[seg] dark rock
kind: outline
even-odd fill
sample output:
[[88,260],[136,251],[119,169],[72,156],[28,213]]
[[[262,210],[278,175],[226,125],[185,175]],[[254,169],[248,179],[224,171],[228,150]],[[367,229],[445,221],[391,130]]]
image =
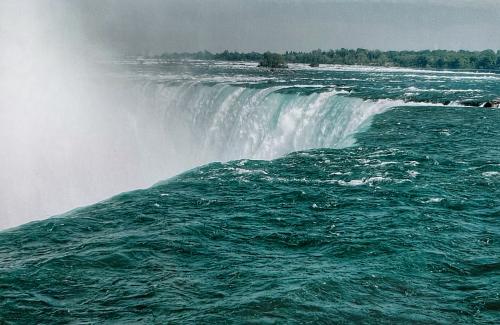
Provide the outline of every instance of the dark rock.
[[483,107],[488,108],[496,108],[500,107],[500,100],[491,100],[493,101],[489,101],[484,104]]
[[464,101],[460,103],[465,106],[480,107],[481,105],[481,103],[476,101]]

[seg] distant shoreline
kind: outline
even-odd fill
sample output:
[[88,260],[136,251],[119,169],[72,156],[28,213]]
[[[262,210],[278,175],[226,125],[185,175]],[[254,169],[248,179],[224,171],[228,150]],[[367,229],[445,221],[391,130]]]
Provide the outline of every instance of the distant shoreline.
[[355,50],[345,49],[323,51],[319,50],[308,52],[285,51],[285,53],[233,52],[226,51],[218,53],[212,53],[207,51],[192,53],[164,53],[160,55],[148,56],[144,58],[165,60],[170,59],[183,59],[229,61],[238,61],[255,62],[265,67],[273,67],[266,64],[265,57],[271,54],[285,63],[297,63],[308,64],[315,67],[323,64],[372,66],[377,67],[391,67],[446,70],[483,71],[500,71],[500,50],[496,52],[492,50],[474,51],[425,50],[421,51],[386,51],[359,49]]

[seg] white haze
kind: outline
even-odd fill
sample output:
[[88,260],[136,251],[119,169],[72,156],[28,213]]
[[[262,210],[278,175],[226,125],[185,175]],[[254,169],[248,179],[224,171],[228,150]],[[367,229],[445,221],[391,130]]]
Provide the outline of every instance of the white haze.
[[175,160],[170,156],[164,139],[149,131],[147,126],[154,123],[146,115],[140,120],[133,114],[142,108],[126,82],[113,77],[92,63],[96,59],[95,54],[105,55],[107,48],[97,48],[85,38],[78,20],[63,2],[31,1],[3,1],[0,6],[0,229],[14,226],[95,202],[124,191],[149,185],[197,163],[189,157]]

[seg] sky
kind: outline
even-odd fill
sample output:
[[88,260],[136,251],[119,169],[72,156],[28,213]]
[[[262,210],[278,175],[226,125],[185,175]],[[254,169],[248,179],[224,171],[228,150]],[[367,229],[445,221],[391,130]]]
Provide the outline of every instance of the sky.
[[[216,52],[225,50],[250,51],[274,51],[349,48],[360,48],[390,50],[445,49],[462,50],[500,49],[500,0],[140,0],[75,0],[69,1],[47,0],[24,1],[2,0],[0,4],[3,12],[0,29],[16,29],[20,22],[29,22],[44,39],[50,41],[49,48],[67,47],[87,55],[110,53],[115,55],[130,54],[157,54],[165,52],[191,52],[205,50]],[[7,7],[18,7],[14,11]]]
[[140,1],[126,0],[71,1],[70,10],[79,22],[87,41],[99,48],[105,47],[110,51],[127,54],[174,52],[206,50],[213,51],[233,50],[244,51],[274,51],[349,48],[362,48],[387,50],[420,49],[462,49],[481,50],[489,48],[496,50],[500,48],[500,1],[496,0],[250,0],[144,0]]

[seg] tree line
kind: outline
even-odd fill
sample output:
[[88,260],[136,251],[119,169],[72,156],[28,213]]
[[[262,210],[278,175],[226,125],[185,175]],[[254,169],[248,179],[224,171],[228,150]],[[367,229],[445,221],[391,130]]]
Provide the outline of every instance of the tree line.
[[219,53],[213,53],[206,51],[202,51],[194,53],[166,53],[152,57],[158,59],[188,59],[260,62],[260,66],[268,66],[269,58],[272,58],[272,62],[278,62],[281,68],[286,63],[303,63],[315,66],[323,64],[359,65],[422,68],[447,69],[479,69],[491,70],[500,69],[500,50],[496,52],[492,50],[474,51],[429,50],[415,51],[387,51],[360,49],[343,49],[325,51],[320,49],[308,52],[294,51],[287,51],[282,54],[268,52],[264,53],[253,52],[245,53],[227,50]]

